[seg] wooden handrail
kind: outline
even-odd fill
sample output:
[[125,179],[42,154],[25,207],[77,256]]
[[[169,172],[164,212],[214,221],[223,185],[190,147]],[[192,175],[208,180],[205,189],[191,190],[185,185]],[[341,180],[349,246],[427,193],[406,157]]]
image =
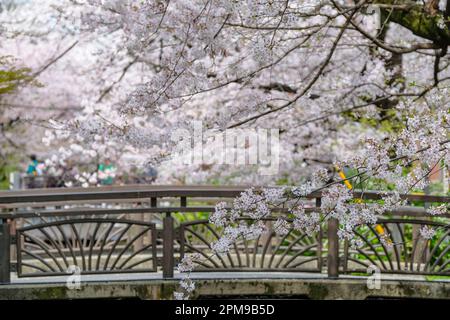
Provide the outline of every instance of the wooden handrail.
[[34,189],[15,191],[8,191],[0,192],[0,204],[61,201],[88,200],[128,199],[133,199],[158,197],[216,197],[220,198],[225,197],[235,197],[248,188],[247,186],[165,186],[143,185],[128,185],[126,186],[114,186],[86,188],[65,188],[43,189]]
[[[189,206],[183,207],[179,206],[157,207],[141,206],[136,208],[121,208],[117,209],[111,208],[72,207],[67,209],[41,209],[19,210],[0,212],[0,219],[10,219],[40,217],[65,216],[93,215],[92,216],[110,214],[132,214],[167,213],[195,213],[200,212],[211,213],[215,211],[215,206]],[[404,206],[386,213],[395,217],[401,216],[422,217],[430,217],[425,208],[421,207]],[[290,212],[288,208],[272,208],[272,212],[281,213],[288,213]],[[312,212],[318,209],[314,207],[308,207],[304,209],[308,212]],[[444,214],[439,217],[450,217],[450,214]]]
[[[184,186],[128,185],[126,186],[109,186],[85,188],[64,188],[34,189],[14,191],[6,191],[0,192],[0,204],[25,203],[53,202],[60,201],[101,200],[112,200],[149,198],[156,197],[204,197],[231,198],[241,195],[239,194],[249,188],[249,186],[208,186],[188,185]],[[411,201],[435,202],[446,203],[450,202],[450,196],[419,195],[415,194],[402,195],[402,198]],[[354,197],[370,200],[377,200],[382,198],[381,192],[367,191],[363,192],[359,191],[354,191]],[[307,198],[321,198],[321,193],[319,192],[309,194]]]

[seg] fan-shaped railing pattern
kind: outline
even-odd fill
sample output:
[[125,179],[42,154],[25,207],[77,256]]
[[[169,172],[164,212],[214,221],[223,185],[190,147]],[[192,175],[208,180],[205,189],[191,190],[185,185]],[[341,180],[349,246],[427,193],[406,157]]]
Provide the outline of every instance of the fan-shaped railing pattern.
[[78,267],[82,274],[98,273],[143,272],[157,272],[156,245],[156,234],[155,225],[151,223],[112,218],[80,218],[78,219],[68,219],[31,225],[17,230],[17,271],[19,277],[28,276],[36,276],[66,274],[73,272],[73,266]]
[[[346,242],[341,260],[343,261],[343,271],[348,273],[355,272],[367,272],[368,268],[373,265],[379,268],[381,272],[390,273],[435,274],[450,274],[450,230],[448,224],[424,220],[400,219],[384,219],[377,222],[382,228],[366,225],[359,227],[355,230],[357,237],[361,240],[363,245],[361,247],[353,248]],[[433,227],[436,232],[435,236],[431,240],[427,240],[420,236],[419,230],[424,226]]]
[[[38,216],[30,218],[19,219],[17,220],[18,228],[30,227],[34,225],[47,224],[58,221],[63,221],[77,219],[87,219],[91,218],[96,219],[105,219],[109,218],[118,219],[125,219],[127,214],[121,214],[113,216],[107,214],[99,216],[84,214],[75,216],[56,216],[46,217]],[[91,229],[93,228],[91,224],[87,223],[83,223],[78,225],[76,230],[80,237],[83,238],[88,234],[89,234]],[[61,235],[56,228],[50,228],[49,231],[54,239],[60,239]],[[75,234],[73,229],[69,228],[66,231],[67,239],[75,239],[77,235]],[[42,232],[34,231],[35,235],[40,238],[45,238],[45,236]],[[117,226],[111,231],[114,232],[121,227]],[[78,246],[78,242],[73,242],[74,247]]]
[[[220,255],[213,255],[211,245],[220,238],[221,233],[221,229],[209,223],[207,219],[198,221],[182,223],[180,226],[180,252],[181,257],[190,253],[199,253],[202,258],[196,271],[216,271],[220,270],[233,271],[238,271],[253,270],[258,271],[270,270],[274,271],[278,270],[307,271],[317,272],[321,270],[322,266],[322,259],[321,232],[311,236],[296,230],[292,230],[287,234],[283,236],[279,236],[274,233],[270,233],[264,234],[253,240],[238,239],[232,246],[228,253]],[[266,223],[270,224],[273,219],[267,219]]]

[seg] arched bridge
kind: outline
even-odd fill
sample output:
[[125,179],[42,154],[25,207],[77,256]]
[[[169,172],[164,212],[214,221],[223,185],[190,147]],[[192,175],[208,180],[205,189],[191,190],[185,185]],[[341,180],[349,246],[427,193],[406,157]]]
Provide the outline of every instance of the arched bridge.
[[[242,186],[138,186],[60,189],[37,189],[0,192],[0,299],[17,298],[131,298],[171,298],[180,277],[174,270],[177,263],[186,253],[197,253],[205,258],[191,277],[197,279],[196,297],[289,296],[309,298],[349,298],[360,299],[382,297],[450,298],[450,218],[448,214],[433,219],[426,212],[425,207],[433,203],[449,203],[449,197],[422,195],[406,195],[409,205],[387,214],[376,226],[359,226],[355,233],[364,245],[356,249],[337,237],[338,222],[331,220],[316,233],[311,235],[294,230],[283,236],[270,233],[253,240],[238,241],[226,255],[212,256],[211,245],[220,235],[221,230],[208,222],[209,215],[218,201],[229,202],[247,188]],[[430,226],[439,230],[431,241],[417,237],[422,226]],[[355,197],[371,200],[381,199],[377,192],[355,192]],[[312,210],[320,204],[320,192],[308,195],[308,205]],[[388,246],[381,239],[380,230],[389,234],[397,245]],[[373,288],[373,282],[380,278],[381,286]],[[266,224],[272,224],[274,217],[267,217]]]

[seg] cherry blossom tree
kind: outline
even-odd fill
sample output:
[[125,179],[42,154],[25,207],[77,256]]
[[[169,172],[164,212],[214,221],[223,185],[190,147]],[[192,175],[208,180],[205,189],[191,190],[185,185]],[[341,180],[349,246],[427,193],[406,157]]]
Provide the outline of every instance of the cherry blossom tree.
[[[369,173],[392,154],[393,147],[398,157],[426,148],[420,155],[432,166],[445,151],[448,92],[446,86],[448,79],[448,20],[445,3],[426,6],[413,2],[400,5],[367,2],[287,1],[203,1],[196,2],[174,1],[90,1],[75,3],[81,7],[82,28],[98,35],[113,34],[118,41],[116,52],[126,51],[136,64],[145,65],[147,78],[122,98],[94,107],[96,116],[66,124],[68,129],[84,137],[92,137],[95,133],[145,151],[151,160],[169,154],[174,145],[170,133],[179,128],[187,128],[194,119],[202,119],[207,130],[259,127],[279,128],[282,134],[283,158],[280,175],[266,180],[275,181],[287,175],[295,182],[313,167],[344,165],[356,168],[366,165]],[[367,160],[355,154],[367,155],[367,147],[380,153],[377,160]],[[208,167],[208,176],[224,172],[223,167]],[[436,126],[422,136],[420,130],[431,121]],[[418,120],[417,126],[409,124],[405,117]],[[386,172],[386,162],[380,171]],[[124,73],[131,71],[124,66]],[[262,181],[257,175],[254,181]]]
[[[20,71],[19,78],[0,96],[0,104],[1,116],[0,120],[2,132],[0,140],[1,145],[2,167],[10,162],[14,163],[28,157],[30,153],[42,152],[42,134],[49,118],[58,118],[71,113],[70,108],[77,109],[73,105],[66,89],[62,92],[59,80],[64,79],[62,73],[54,72],[54,64],[62,59],[69,52],[74,48],[77,42],[63,43],[63,37],[55,37],[55,33],[50,32],[53,28],[47,23],[55,16],[55,12],[45,12],[45,5],[41,7],[35,6],[31,8],[29,3],[21,1],[4,1],[0,6],[0,25],[2,29],[1,36],[0,56],[6,57],[7,64],[1,64],[16,73]],[[55,47],[48,48],[50,40]],[[34,13],[30,14],[31,9],[36,9]]]
[[[6,83],[0,100],[2,137],[2,167],[28,159],[29,154],[36,154],[47,163],[48,174],[61,174],[74,166],[80,177],[89,175],[88,180],[93,181],[92,175],[97,172],[100,151],[104,158],[120,158],[116,155],[118,150],[124,151],[122,147],[115,146],[101,141],[102,147],[95,145],[80,147],[79,139],[70,137],[70,133],[55,130],[56,125],[83,113],[92,99],[99,103],[113,87],[116,73],[121,70],[128,57],[120,57],[109,51],[102,53],[109,45],[109,39],[90,41],[90,34],[83,33],[80,29],[78,6],[72,6],[72,2],[50,1],[3,1],[0,10],[0,25],[2,29],[0,51],[3,65],[18,75],[17,81]],[[52,140],[58,134],[58,141]],[[47,144],[51,139],[53,144]]]
[[[444,169],[449,163],[450,79],[448,47],[450,43],[450,5],[448,1],[382,0],[365,1],[319,0],[262,0],[246,1],[224,0],[163,0],[133,1],[71,0],[59,5],[57,11],[76,30],[73,37],[81,42],[77,47],[86,52],[91,48],[97,53],[78,81],[89,83],[89,90],[84,91],[79,113],[73,117],[51,122],[53,130],[46,133],[47,142],[66,145],[58,153],[67,153],[67,145],[95,158],[100,146],[110,146],[119,158],[126,154],[134,155],[140,164],[149,162],[159,164],[165,181],[206,182],[216,178],[223,183],[243,182],[265,184],[285,183],[283,188],[250,189],[235,200],[231,209],[219,203],[210,221],[224,228],[223,236],[212,246],[217,254],[222,254],[240,237],[251,239],[265,231],[263,219],[274,213],[273,208],[284,207],[294,219],[291,223],[282,215],[275,224],[276,231],[281,234],[292,228],[311,233],[330,218],[339,220],[339,237],[353,241],[353,229],[360,224],[374,224],[378,216],[403,204],[401,195],[426,188],[430,172]],[[201,121],[206,132],[203,139],[218,132],[252,128],[276,128],[280,131],[281,160],[279,174],[263,177],[253,168],[237,168],[215,164],[176,167],[166,160],[181,143],[173,138],[174,131],[192,132],[192,121]],[[353,190],[344,185],[345,181],[363,190],[389,188],[380,204],[353,200]],[[322,191],[321,207],[311,212],[304,201],[307,194]],[[198,257],[189,256],[179,265],[180,271],[191,271]],[[195,287],[187,277],[176,297],[183,298]],[[345,179],[335,173],[345,167],[352,170]],[[244,215],[251,216],[252,224],[242,224],[237,220]],[[438,214],[447,211],[446,207],[430,208],[430,213]],[[432,237],[432,230],[422,230],[422,237]]]

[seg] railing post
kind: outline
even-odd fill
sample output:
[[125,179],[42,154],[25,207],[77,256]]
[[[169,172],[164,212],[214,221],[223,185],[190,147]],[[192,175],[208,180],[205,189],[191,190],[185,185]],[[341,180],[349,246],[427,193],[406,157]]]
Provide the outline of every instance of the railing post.
[[185,197],[180,197],[180,207],[187,207],[187,198]]
[[339,275],[339,251],[338,224],[338,220],[334,218],[330,218],[328,221],[328,245],[327,268],[328,278],[337,278]]
[[6,284],[10,283],[10,232],[9,225],[6,219],[0,219],[0,284]]
[[[323,250],[323,228],[322,226],[318,226],[320,227],[318,238],[318,247],[317,258],[318,258],[317,262],[318,266],[317,266],[319,271],[322,272],[323,266],[323,260],[322,256]],[[315,205],[318,213],[319,211],[320,213],[321,202],[321,198],[317,196]]]
[[163,219],[163,278],[173,278],[174,262],[174,220],[169,211]]
[[157,201],[158,203],[157,198],[158,197],[151,197],[150,202],[150,204],[152,208],[156,208],[157,206]]

